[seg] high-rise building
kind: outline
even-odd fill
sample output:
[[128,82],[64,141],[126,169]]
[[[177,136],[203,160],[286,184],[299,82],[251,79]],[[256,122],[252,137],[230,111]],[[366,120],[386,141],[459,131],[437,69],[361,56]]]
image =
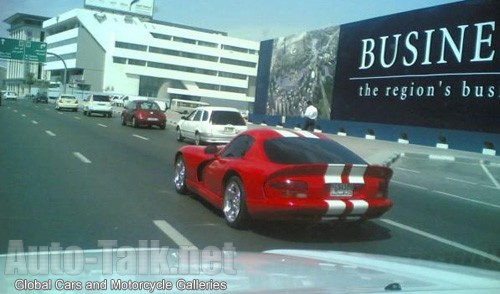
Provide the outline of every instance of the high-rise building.
[[232,106],[242,109],[249,109],[255,98],[255,84],[259,54],[259,42],[233,38],[223,32],[158,21],[138,15],[125,14],[118,11],[106,11],[94,9],[75,9],[44,21],[43,26],[46,33],[47,51],[59,56],[47,55],[46,69],[52,81],[62,81],[64,66],[58,57],[64,59],[67,69],[67,84],[85,84],[91,90],[170,99],[175,98],[204,101],[214,105]]

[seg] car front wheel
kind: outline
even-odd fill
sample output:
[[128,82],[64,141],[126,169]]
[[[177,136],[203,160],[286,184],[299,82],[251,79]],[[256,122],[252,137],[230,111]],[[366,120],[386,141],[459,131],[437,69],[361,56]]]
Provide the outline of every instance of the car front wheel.
[[229,178],[225,186],[224,192],[223,203],[223,211],[225,218],[228,225],[234,228],[240,229],[245,228],[248,223],[249,218],[246,206],[246,197],[244,187],[242,182],[240,178],[236,176],[231,176],[233,177]]
[[180,194],[186,194],[188,190],[187,191],[186,180],[186,168],[184,159],[182,155],[179,155],[176,160],[175,163],[175,169],[174,182],[176,191]]

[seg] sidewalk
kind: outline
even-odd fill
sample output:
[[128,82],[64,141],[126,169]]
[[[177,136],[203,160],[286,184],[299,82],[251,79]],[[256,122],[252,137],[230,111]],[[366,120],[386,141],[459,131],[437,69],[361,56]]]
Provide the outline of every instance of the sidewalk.
[[[469,152],[459,150],[447,149],[411,144],[405,144],[396,142],[348,136],[341,136],[334,134],[328,134],[324,133],[356,153],[370,164],[390,165],[402,156],[409,156],[427,158],[433,160],[463,161],[474,162],[481,162],[485,164],[493,164],[500,165],[500,156],[483,155],[482,153]],[[175,126],[182,115],[172,111],[167,111],[167,117],[168,125]],[[248,123],[249,128],[264,127],[264,126],[254,124]]]

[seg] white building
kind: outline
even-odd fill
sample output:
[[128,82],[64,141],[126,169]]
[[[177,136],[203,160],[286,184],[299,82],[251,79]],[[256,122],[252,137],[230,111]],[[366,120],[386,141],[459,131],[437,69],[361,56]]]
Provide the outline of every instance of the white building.
[[[167,23],[131,15],[87,9],[75,9],[43,22],[43,27],[46,32],[47,52],[56,54],[64,59],[67,67],[68,84],[81,83],[90,85],[90,90],[172,99],[173,98],[200,100],[215,105],[224,105],[247,109],[254,101],[258,59],[259,42],[233,38],[222,32]],[[64,65],[56,56],[48,55],[45,70],[50,72],[51,81],[62,80]]]
[[[30,94],[30,88],[32,88],[36,79],[45,79],[42,75],[42,64],[20,60],[9,60],[7,63],[7,72],[5,82],[5,87],[7,90],[16,92],[19,96],[23,96],[25,94]],[[16,13],[4,20],[4,22],[10,25],[9,32],[9,38],[30,41],[39,41],[43,34],[42,31],[42,23],[49,18],[47,17],[20,13]]]

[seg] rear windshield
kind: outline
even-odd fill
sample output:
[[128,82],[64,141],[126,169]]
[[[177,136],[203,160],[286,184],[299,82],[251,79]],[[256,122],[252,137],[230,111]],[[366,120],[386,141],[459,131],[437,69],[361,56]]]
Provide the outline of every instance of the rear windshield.
[[104,95],[93,95],[93,100],[96,101],[102,101],[109,102],[110,100],[110,96]]
[[346,163],[359,164],[367,164],[364,160],[348,149],[333,140],[329,140],[313,138],[299,137],[284,137],[271,139],[264,142],[264,150],[270,161],[281,164],[300,164],[317,163],[340,164]]
[[160,110],[159,106],[156,103],[152,102],[141,102],[143,103],[139,103],[139,109],[146,110]]
[[62,95],[61,98],[68,99],[76,99],[76,97],[69,95]]
[[229,124],[234,125],[246,125],[245,120],[244,120],[239,112],[231,111],[212,111],[211,121],[213,125],[225,125]]

